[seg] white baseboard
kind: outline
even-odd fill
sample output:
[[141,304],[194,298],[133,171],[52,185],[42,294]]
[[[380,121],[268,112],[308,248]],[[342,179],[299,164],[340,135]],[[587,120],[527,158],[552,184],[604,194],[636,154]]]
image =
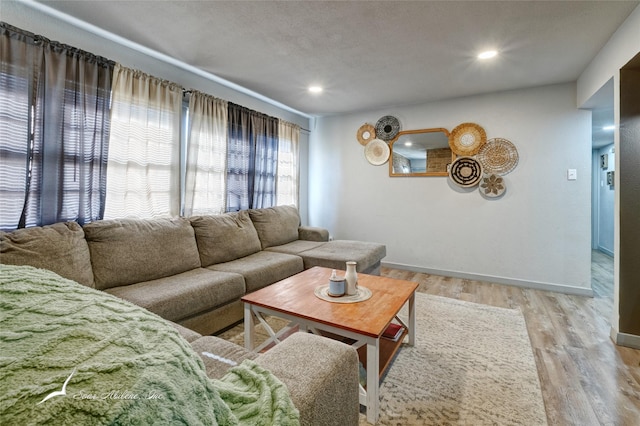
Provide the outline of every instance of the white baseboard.
[[619,332],[613,328],[611,328],[610,336],[613,341],[616,345],[628,347],[636,349],[640,349],[640,336],[624,333]]
[[598,250],[605,254],[606,254],[611,257],[614,257],[614,253],[610,250],[604,247],[600,246],[598,246],[597,249]]
[[474,280],[534,289],[589,297],[593,297],[593,289],[587,288],[558,284],[524,280],[463,272],[434,269],[396,263],[382,262],[382,266],[390,268],[408,270],[410,271],[457,278]]

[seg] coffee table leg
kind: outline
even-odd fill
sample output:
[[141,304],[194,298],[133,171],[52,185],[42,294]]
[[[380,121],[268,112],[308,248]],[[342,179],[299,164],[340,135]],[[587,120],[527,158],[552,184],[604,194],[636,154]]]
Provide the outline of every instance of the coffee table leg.
[[254,347],[254,341],[255,333],[253,321],[253,315],[250,304],[244,302],[244,340],[245,348],[252,351]]
[[414,346],[415,344],[416,319],[415,306],[415,291],[409,299],[408,306],[409,316],[408,320],[409,332],[409,345]]
[[380,339],[378,338],[371,342],[367,343],[367,387],[366,391],[367,405],[366,413],[368,422],[373,424],[377,423],[379,406],[379,353]]

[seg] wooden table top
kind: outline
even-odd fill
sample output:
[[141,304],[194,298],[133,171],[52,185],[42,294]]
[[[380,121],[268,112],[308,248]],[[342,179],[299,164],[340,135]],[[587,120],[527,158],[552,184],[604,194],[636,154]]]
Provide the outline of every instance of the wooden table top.
[[358,273],[358,285],[372,290],[372,297],[366,301],[354,303],[336,303],[323,300],[314,295],[315,287],[328,284],[332,269],[319,267],[314,267],[298,274],[246,295],[241,300],[248,303],[299,317],[319,323],[333,326],[371,337],[379,337],[401,308],[414,293],[419,285],[414,282]]

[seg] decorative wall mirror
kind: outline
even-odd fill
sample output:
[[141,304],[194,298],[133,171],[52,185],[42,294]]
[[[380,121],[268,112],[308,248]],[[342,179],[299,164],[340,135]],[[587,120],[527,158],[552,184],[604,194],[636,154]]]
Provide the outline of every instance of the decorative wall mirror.
[[443,128],[423,129],[402,131],[390,142],[391,154],[389,164],[389,176],[448,176],[448,166],[455,160],[455,155],[449,147],[449,132]]

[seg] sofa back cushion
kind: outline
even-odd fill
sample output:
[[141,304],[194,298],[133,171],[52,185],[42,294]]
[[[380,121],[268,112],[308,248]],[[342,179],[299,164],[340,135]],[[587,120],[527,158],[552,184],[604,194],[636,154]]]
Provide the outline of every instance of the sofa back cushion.
[[241,258],[255,253],[261,250],[261,244],[256,230],[246,210],[235,213],[229,213],[220,215],[202,216],[196,216],[189,219],[194,229],[202,266],[206,267],[214,264],[226,262]]
[[52,271],[65,278],[72,280],[89,287],[94,287],[94,278],[90,258],[89,249],[84,238],[85,235],[81,226],[75,222],[68,222],[38,227],[33,227],[21,229],[8,233],[0,231],[0,263],[16,265],[27,265]]
[[278,206],[274,207],[249,210],[250,217],[257,231],[263,249],[274,246],[285,244],[294,241],[298,239],[298,229],[300,224],[300,220],[298,210],[293,206]]
[[162,278],[201,267],[194,232],[189,221],[183,218],[173,219],[121,219],[98,221],[85,225],[84,229],[91,256],[96,288],[104,289]]

